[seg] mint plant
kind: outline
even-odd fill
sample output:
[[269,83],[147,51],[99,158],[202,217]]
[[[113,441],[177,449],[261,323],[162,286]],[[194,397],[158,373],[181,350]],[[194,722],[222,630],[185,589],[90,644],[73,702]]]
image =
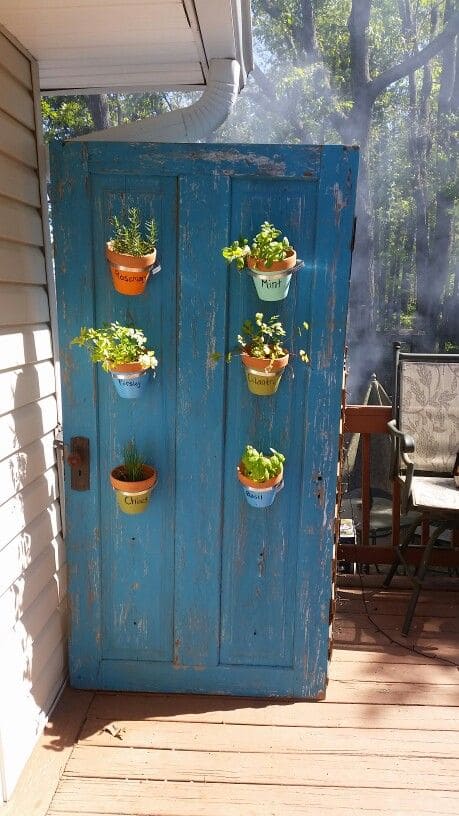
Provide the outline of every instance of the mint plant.
[[240,463],[243,474],[248,478],[255,482],[263,483],[276,476],[281,472],[285,461],[285,456],[281,453],[270,447],[271,455],[267,456],[260,452],[250,445],[246,445]]
[[147,255],[153,252],[156,246],[157,238],[157,227],[154,219],[146,223],[143,233],[141,228],[139,211],[135,208],[128,209],[128,218],[127,223],[121,223],[118,217],[114,216],[111,221],[115,231],[114,236],[110,240],[112,250],[118,253],[131,255],[136,257]]
[[147,339],[142,331],[132,326],[123,326],[116,322],[104,323],[101,329],[82,327],[79,335],[72,340],[71,344],[86,348],[93,363],[100,363],[104,371],[109,371],[112,366],[127,363],[138,362],[145,368],[156,369],[158,361],[153,350],[146,350]]
[[235,241],[230,246],[222,248],[222,254],[229,264],[235,262],[237,269],[242,270],[245,265],[247,257],[250,256],[255,260],[263,261],[268,269],[274,262],[284,260],[293,249],[287,237],[283,236],[280,240],[278,240],[282,233],[272,224],[266,221],[261,224],[260,231],[252,240],[250,246],[247,238],[242,237]]

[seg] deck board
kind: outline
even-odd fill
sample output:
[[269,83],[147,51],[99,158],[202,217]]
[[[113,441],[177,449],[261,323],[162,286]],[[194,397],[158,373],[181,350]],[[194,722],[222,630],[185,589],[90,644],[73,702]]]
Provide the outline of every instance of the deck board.
[[[402,814],[425,816],[453,815],[457,813],[457,794],[442,791],[407,790],[399,786],[391,790],[369,790],[361,791],[360,787],[287,786],[283,787],[261,785],[184,783],[118,780],[108,785],[106,780],[87,780],[83,788],[80,780],[71,779],[65,787],[61,786],[55,798],[53,814],[69,816],[106,816],[223,816],[301,816],[318,813],[343,816],[395,816]],[[365,776],[365,768],[360,775]]]
[[[398,630],[410,590],[405,579],[396,579],[390,592],[380,591],[381,576],[344,577],[338,592],[334,644],[326,701],[316,703],[220,697],[96,692],[91,702],[48,811],[32,812],[26,816],[157,816],[292,816],[308,813],[337,814],[341,816],[396,816],[415,813],[424,816],[459,813],[459,670],[459,635],[457,626],[459,593],[456,578],[444,585],[436,578],[431,590],[423,591],[412,634],[405,639]],[[367,618],[366,608],[377,625]]]
[[[300,754],[285,754],[266,752],[241,752],[185,750],[170,750],[100,746],[93,748],[78,745],[74,749],[66,767],[66,777],[74,777],[78,779],[101,778],[108,780],[140,779],[154,781],[173,781],[210,783],[261,784],[273,786],[347,786],[366,788],[398,788],[401,778],[406,789],[418,789],[420,779],[424,790],[458,791],[459,786],[457,757],[406,757],[400,753],[397,757],[381,755],[375,751],[365,757],[360,753],[334,755],[316,752],[313,745]],[[362,760],[365,772],[362,774]]]
[[400,756],[401,752],[418,757],[432,756],[455,757],[459,750],[459,731],[447,731],[439,732],[417,729],[398,729],[395,735],[391,729],[368,728],[364,730],[354,727],[335,727],[275,726],[267,725],[263,727],[263,740],[260,739],[259,728],[255,730],[253,726],[226,724],[224,728],[219,723],[204,723],[161,721],[116,721],[107,727],[104,720],[88,718],[80,735],[79,746],[93,746],[142,748],[192,751],[295,754],[305,754],[313,744],[315,753],[365,756],[377,750],[378,755],[391,756]]

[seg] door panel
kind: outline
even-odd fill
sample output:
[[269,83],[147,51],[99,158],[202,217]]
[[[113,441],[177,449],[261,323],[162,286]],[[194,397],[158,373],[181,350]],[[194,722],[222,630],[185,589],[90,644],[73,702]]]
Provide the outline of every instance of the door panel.
[[[123,400],[118,397],[108,375],[99,369],[97,373],[97,403],[101,460],[106,462],[105,472],[101,476],[101,543],[103,627],[102,658],[172,660],[174,561],[174,515],[170,510],[169,500],[175,481],[175,417],[169,406],[175,404],[175,332],[176,288],[175,284],[177,200],[175,178],[143,179],[95,176],[92,183],[94,238],[95,326],[114,319],[141,326],[160,359],[156,377],[141,400]],[[140,208],[143,219],[155,218],[161,238],[163,264],[167,272],[153,277],[154,296],[149,298],[131,298],[118,294],[110,284],[104,254],[105,242],[110,232],[110,217],[121,214],[123,204]],[[154,462],[160,476],[154,492],[155,511],[139,516],[134,527],[131,517],[114,511],[112,490],[106,472],[122,459],[122,447],[133,436],[148,461]]]
[[[52,148],[52,167],[57,279],[64,373],[64,438],[85,434],[91,441],[91,491],[79,495],[67,489],[68,535],[72,604],[71,683],[81,687],[312,697],[323,694],[326,678],[339,410],[357,156],[355,149],[288,146],[70,144]],[[275,395],[266,399],[249,394],[240,361],[213,363],[209,354],[233,347],[243,321],[257,312],[280,315],[290,337],[305,320],[312,326],[308,335],[294,342],[311,353],[308,368],[294,358]],[[144,330],[159,359],[157,377],[140,400],[120,400],[106,373],[94,370],[82,351],[68,346],[81,327],[114,320],[134,323]],[[220,249],[240,234],[252,235],[265,219],[280,224],[306,265],[293,279],[286,301],[260,302],[249,276],[227,268]],[[143,219],[154,216],[159,226],[158,252],[162,271],[149,281],[144,296],[124,297],[113,290],[104,256],[112,215],[132,205],[140,208]],[[285,486],[271,507],[262,511],[247,506],[234,472],[245,443],[266,449],[273,446],[286,454]],[[121,461],[122,447],[132,437],[158,471],[158,483],[145,514],[129,518],[118,511],[108,478],[109,470]]]

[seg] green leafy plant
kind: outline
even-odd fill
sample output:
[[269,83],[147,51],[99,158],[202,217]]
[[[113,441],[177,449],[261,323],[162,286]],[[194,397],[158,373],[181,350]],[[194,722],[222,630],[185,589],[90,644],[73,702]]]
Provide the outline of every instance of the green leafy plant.
[[240,461],[240,465],[243,475],[255,482],[263,483],[276,476],[281,472],[285,461],[285,456],[281,453],[270,447],[271,455],[267,456],[260,452],[250,445],[246,445]]
[[266,221],[260,225],[260,232],[255,235],[250,244],[247,238],[242,237],[235,241],[230,246],[222,248],[222,256],[230,263],[234,261],[238,270],[242,270],[245,265],[247,257],[250,255],[253,259],[263,261],[268,269],[274,262],[284,260],[293,249],[287,237],[283,236],[279,241],[282,232],[272,224]]
[[128,254],[134,256],[142,256],[147,255],[153,252],[155,248],[157,240],[157,229],[156,222],[152,219],[145,223],[145,227],[143,233],[141,228],[139,211],[135,208],[128,209],[128,218],[127,223],[122,223],[116,215],[110,220],[115,230],[114,236],[110,240],[112,249],[121,254]]
[[282,344],[286,334],[278,315],[274,315],[265,322],[263,313],[256,313],[254,322],[251,320],[245,320],[242,326],[241,332],[237,337],[237,341],[242,350],[249,352],[251,356],[263,359],[269,359],[274,360],[285,356],[286,352]]
[[132,326],[123,326],[116,322],[104,323],[100,329],[82,327],[79,335],[72,340],[71,344],[86,348],[89,353],[91,361],[95,363],[100,363],[104,371],[109,371],[112,366],[127,363],[138,362],[145,368],[156,369],[158,361],[153,350],[146,350],[147,339],[142,331]]
[[[282,358],[288,353],[284,347],[284,340],[286,332],[278,315],[274,315],[265,321],[263,313],[256,313],[253,321],[249,319],[244,321],[241,329],[241,333],[237,335],[238,353],[247,352],[251,356],[272,361]],[[299,352],[299,357],[304,364],[310,362],[307,354],[302,348]],[[220,353],[216,352],[210,355],[212,361],[217,362],[221,357]],[[308,331],[308,325],[305,321],[298,330],[300,337],[304,329]],[[226,356],[227,363],[231,361],[234,352],[229,352]]]
[[123,448],[123,477],[126,482],[134,482],[141,481],[144,477],[144,462],[139,453],[134,439],[130,439]]

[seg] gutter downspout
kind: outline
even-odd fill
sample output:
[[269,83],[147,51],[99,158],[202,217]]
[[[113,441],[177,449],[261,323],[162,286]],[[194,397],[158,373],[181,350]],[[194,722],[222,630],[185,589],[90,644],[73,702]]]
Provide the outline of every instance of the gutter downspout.
[[206,138],[225,122],[232,110],[239,92],[240,64],[234,59],[211,59],[209,69],[209,74],[207,86],[199,100],[188,107],[171,111],[131,123],[93,132],[79,137],[74,141],[90,141],[97,140],[122,142],[192,142]]

